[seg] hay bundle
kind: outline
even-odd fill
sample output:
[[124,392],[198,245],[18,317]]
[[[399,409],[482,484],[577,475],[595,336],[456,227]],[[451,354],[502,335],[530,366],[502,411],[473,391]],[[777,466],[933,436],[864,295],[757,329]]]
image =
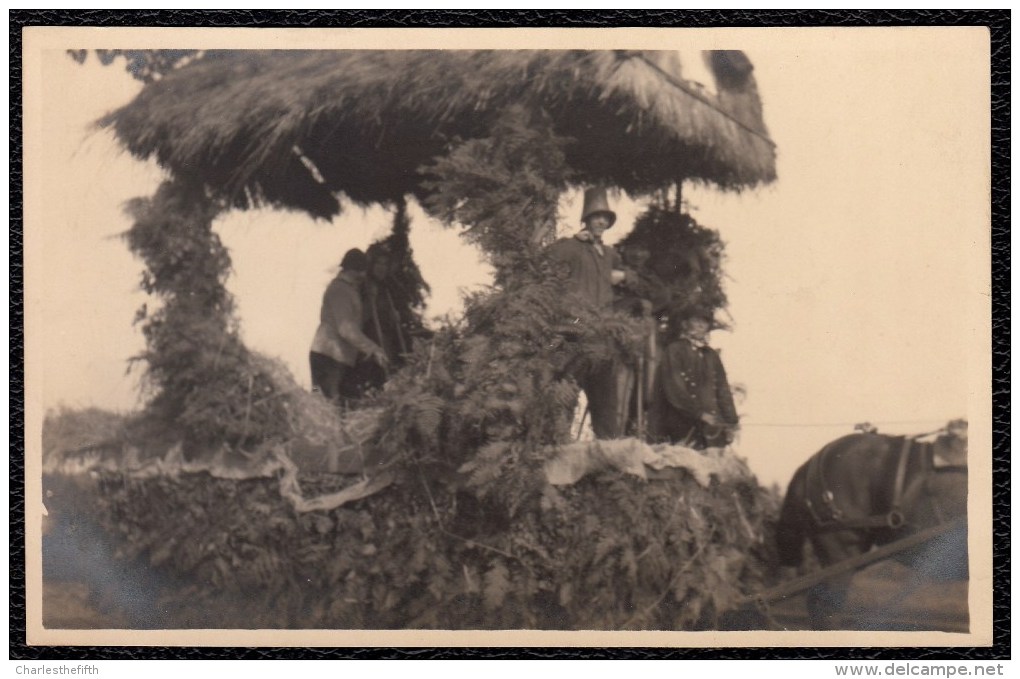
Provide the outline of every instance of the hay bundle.
[[339,410],[320,394],[308,392],[299,385],[282,361],[262,355],[254,355],[255,367],[267,376],[272,386],[272,398],[282,399],[285,403],[289,438],[303,438],[313,443],[322,444],[344,440],[345,426]]

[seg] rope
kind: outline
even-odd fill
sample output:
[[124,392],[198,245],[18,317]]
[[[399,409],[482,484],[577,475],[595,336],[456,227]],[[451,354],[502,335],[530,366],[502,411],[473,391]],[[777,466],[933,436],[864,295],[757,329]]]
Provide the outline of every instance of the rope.
[[[741,428],[754,427],[781,427],[800,428],[823,427],[854,427],[863,421],[856,422],[805,423],[767,423],[741,422]],[[887,421],[868,421],[870,424],[886,426],[891,425],[911,425],[930,424],[943,421],[934,419],[928,419],[926,420],[909,420]]]
[[719,107],[706,96],[694,90],[655,63],[640,54],[629,54],[628,57],[636,57],[648,66],[655,70],[672,85],[689,96],[712,109],[744,130],[766,142],[770,147],[775,148],[777,144],[761,131],[752,127],[729,112]]

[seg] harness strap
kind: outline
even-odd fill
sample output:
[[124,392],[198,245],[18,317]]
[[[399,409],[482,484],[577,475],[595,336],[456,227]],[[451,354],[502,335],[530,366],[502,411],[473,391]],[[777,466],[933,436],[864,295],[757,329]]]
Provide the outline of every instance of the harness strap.
[[[893,496],[890,509],[888,513],[856,518],[845,517],[843,511],[838,505],[825,477],[825,460],[831,452],[830,448],[826,447],[810,461],[804,480],[804,494],[806,506],[819,531],[824,532],[869,528],[901,528],[906,521],[901,508],[906,482],[906,472],[912,443],[918,437],[904,437],[897,461],[897,468],[893,488]],[[811,499],[811,488],[819,489],[824,510],[815,506]]]
[[[852,528],[885,526],[885,517],[847,518],[842,508],[837,501],[825,473],[826,465],[833,452],[833,447],[830,445],[825,447],[809,461],[809,466],[804,479],[804,491],[805,503],[818,529],[823,532],[837,531]],[[818,491],[817,499],[821,506],[816,507],[811,494],[812,488]]]
[[904,520],[900,505],[902,501],[906,475],[906,470],[912,441],[912,437],[904,437],[903,443],[900,450],[893,490],[893,496],[890,511],[887,516],[889,526],[895,528],[901,526]]
[[[826,458],[830,455],[831,446],[825,446],[820,452],[809,460],[808,465],[803,481],[803,494],[805,505],[816,525],[823,529],[835,529],[841,527],[842,510],[833,502],[833,495],[824,476],[824,466]],[[821,501],[826,511],[824,516],[821,512],[821,508],[816,507],[811,494],[816,488],[819,492]]]

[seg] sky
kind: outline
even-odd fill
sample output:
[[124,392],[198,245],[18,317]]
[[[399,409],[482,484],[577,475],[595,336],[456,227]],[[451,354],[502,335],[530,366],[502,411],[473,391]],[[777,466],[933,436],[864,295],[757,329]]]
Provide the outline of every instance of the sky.
[[[719,230],[727,244],[726,272],[733,331],[713,334],[731,381],[746,388],[737,450],[764,484],[785,484],[795,469],[822,445],[867,420],[889,433],[919,433],[967,415],[985,395],[975,385],[985,357],[974,351],[986,335],[988,241],[987,56],[976,33],[902,29],[860,35],[856,30],[789,33],[782,41],[751,30],[741,42],[753,62],[770,134],[778,148],[778,180],[768,187],[736,194],[687,184],[684,193],[698,222]],[[148,300],[138,289],[142,267],[118,236],[131,226],[121,207],[131,197],[152,195],[163,172],[122,152],[108,132],[90,127],[100,115],[130,101],[140,89],[118,63],[104,68],[93,58],[82,66],[53,49],[25,74],[43,83],[26,102],[26,110],[40,112],[25,125],[39,136],[39,152],[26,155],[26,272],[26,379],[36,385],[44,408],[95,406],[124,412],[139,407],[138,369],[127,375],[127,360],[145,347],[133,320],[135,310]],[[308,386],[307,350],[317,323],[321,295],[344,251],[387,235],[391,214],[351,207],[328,224],[291,211],[259,210],[229,213],[214,225],[234,259],[228,287],[236,297],[244,340],[250,347],[284,360],[300,383]],[[486,282],[488,270],[478,253],[412,205],[412,248],[432,291],[427,312],[431,318],[457,313],[463,291]],[[623,237],[644,205],[621,196],[615,201],[620,220],[606,236],[611,242]],[[558,226],[564,235],[578,229],[579,196],[565,195]]]

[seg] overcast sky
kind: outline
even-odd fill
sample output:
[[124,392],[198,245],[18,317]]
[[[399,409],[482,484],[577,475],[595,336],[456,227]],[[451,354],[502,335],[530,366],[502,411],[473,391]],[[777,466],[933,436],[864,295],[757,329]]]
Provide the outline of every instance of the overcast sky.
[[[919,433],[966,415],[978,398],[972,377],[983,366],[973,348],[986,335],[988,226],[987,61],[980,33],[902,29],[862,35],[860,30],[829,32],[825,41],[801,30],[776,39],[752,30],[741,43],[754,63],[769,132],[779,148],[778,181],[770,187],[737,195],[688,186],[686,193],[698,222],[719,230],[727,243],[727,285],[734,330],[714,335],[732,382],[746,386],[739,450],[763,482],[784,482],[815,449],[866,419],[893,433]],[[41,153],[26,157],[28,174],[39,178],[26,186],[30,234],[26,234],[27,315],[28,380],[40,385],[44,406],[137,408],[137,375],[125,375],[126,360],[144,346],[131,320],[145,298],[137,289],[141,267],[117,236],[131,226],[120,210],[126,199],[153,194],[162,172],[121,152],[108,132],[87,130],[89,122],[131,99],[141,87],[118,64],[103,68],[93,59],[81,67],[55,49],[25,76],[43,78],[42,100],[25,100],[29,111],[40,111]],[[245,340],[253,348],[284,359],[300,383],[308,385],[307,350],[316,325],[321,294],[346,248],[363,247],[389,232],[389,214],[352,208],[329,224],[299,214],[265,210],[228,214],[215,227],[233,254],[234,272],[228,284],[236,297]],[[412,246],[433,291],[428,315],[457,313],[462,288],[484,282],[487,269],[455,233],[431,222],[413,206]],[[642,206],[621,200],[611,240],[624,236]],[[577,200],[565,199],[560,229],[572,233],[579,219]]]

